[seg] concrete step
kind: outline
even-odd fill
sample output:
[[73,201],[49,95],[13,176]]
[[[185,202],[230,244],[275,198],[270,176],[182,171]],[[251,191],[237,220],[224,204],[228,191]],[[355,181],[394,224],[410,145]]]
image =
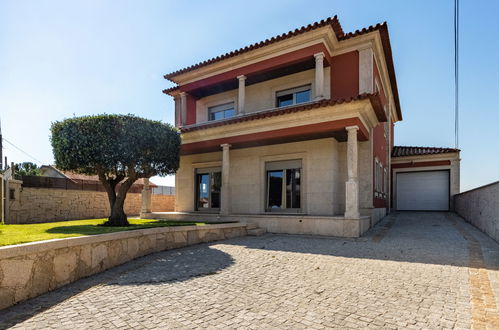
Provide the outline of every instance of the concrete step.
[[266,230],[262,228],[253,228],[255,229],[251,229],[247,230],[247,234],[250,236],[260,236],[264,234],[265,234]]
[[246,226],[247,230],[254,229],[258,228],[258,225],[254,223],[247,223]]

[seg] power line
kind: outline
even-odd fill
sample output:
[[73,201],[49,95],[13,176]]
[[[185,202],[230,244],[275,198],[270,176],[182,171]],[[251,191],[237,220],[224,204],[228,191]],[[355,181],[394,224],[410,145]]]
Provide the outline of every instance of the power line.
[[19,151],[23,153],[32,159],[36,161],[41,164],[43,164],[43,162],[39,160],[23,150],[12,143],[6,139],[2,137],[2,140],[6,142],[15,148]]
[[454,46],[455,64],[454,68],[455,74],[455,149],[459,148],[459,0],[455,0],[454,3]]

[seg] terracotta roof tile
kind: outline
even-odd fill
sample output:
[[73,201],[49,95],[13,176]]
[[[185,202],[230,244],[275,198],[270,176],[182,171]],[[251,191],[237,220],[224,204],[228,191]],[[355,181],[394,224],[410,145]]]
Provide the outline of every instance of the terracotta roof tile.
[[369,99],[374,106],[378,106],[380,103],[378,93],[370,94],[365,93],[349,99],[341,99],[333,100],[327,99],[319,101],[298,105],[272,109],[268,110],[260,111],[230,118],[225,120],[221,120],[188,126],[180,128],[182,133],[215,127],[231,124],[271,117],[291,113],[315,109],[318,108],[356,101],[360,100]]
[[[390,80],[393,84],[394,96],[398,116],[402,121],[402,116],[395,73],[389,36],[386,22],[351,32],[345,34],[336,15],[323,20],[319,21],[265,40],[230,52],[216,57],[164,75],[164,78],[173,81],[171,78],[189,71],[191,71],[207,65],[221,61],[228,58],[233,57],[246,52],[263,47],[270,44],[313,30],[329,25],[331,26],[338,40],[345,40],[378,30],[380,33],[389,73]],[[179,89],[178,85],[162,91],[166,94]]]
[[166,89],[165,89],[162,91],[163,93],[168,94],[175,91],[180,90],[180,86],[173,86],[173,87]]
[[461,149],[449,148],[429,147],[407,146],[394,146],[392,150],[392,157],[416,156],[421,155],[426,155],[439,154],[459,152]]
[[297,35],[313,30],[329,25],[330,24],[338,38],[344,35],[342,28],[336,15],[334,16],[302,27],[265,40],[224,54],[210,59],[164,75],[165,79],[171,80],[170,78],[201,67],[230,58],[249,51],[260,48],[273,43],[290,38]]

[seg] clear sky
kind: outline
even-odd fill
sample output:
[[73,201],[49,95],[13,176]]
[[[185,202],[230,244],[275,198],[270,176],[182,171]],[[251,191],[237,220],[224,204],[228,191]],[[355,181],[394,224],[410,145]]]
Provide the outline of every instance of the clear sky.
[[[454,147],[453,0],[401,1],[375,0],[281,1],[110,1],[88,0],[34,1],[0,0],[0,114],[3,136],[44,164],[53,163],[53,158],[49,140],[50,122],[74,116],[102,113],[130,113],[167,122],[173,122],[173,101],[160,91],[172,85],[161,76],[175,70],[333,15],[338,15],[344,30],[348,32],[384,21],[388,22],[404,121],[396,123],[395,144],[403,145]],[[460,146],[462,150],[461,189],[467,190],[499,179],[499,18],[499,1],[484,1],[461,0],[460,102],[461,106]],[[14,162],[34,161],[4,142],[4,155]],[[172,177],[154,181],[163,184],[173,184]]]

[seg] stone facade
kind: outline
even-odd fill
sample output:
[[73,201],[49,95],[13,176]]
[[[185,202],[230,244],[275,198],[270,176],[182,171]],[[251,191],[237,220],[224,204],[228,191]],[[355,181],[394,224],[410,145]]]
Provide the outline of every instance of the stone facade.
[[[230,150],[230,205],[232,214],[261,214],[265,212],[265,162],[301,159],[303,172],[302,191],[302,212],[307,215],[320,216],[344,215],[345,209],[345,181],[347,180],[346,143],[339,143],[333,138],[329,138],[274,145]],[[181,156],[180,167],[176,174],[176,211],[183,212],[195,212],[195,177],[193,173],[196,168],[211,167],[222,167],[222,151],[218,152]],[[368,210],[372,204],[371,183],[372,174],[368,162],[362,161],[369,158],[369,142],[361,142],[358,149],[359,157],[359,199],[361,211]]]
[[[28,188],[19,186],[16,190],[16,198],[10,202],[9,216],[7,220],[8,224],[23,223],[34,223],[71,220],[97,218],[105,218],[109,216],[110,210],[106,192],[41,188]],[[174,211],[175,196],[169,195],[152,195],[151,207],[153,211]],[[135,193],[129,193],[126,198],[125,205],[125,213],[129,215],[139,215],[141,210],[141,194]]]
[[242,236],[246,235],[246,226],[238,223],[218,224],[200,226],[186,226],[146,229],[91,236],[60,239],[30,243],[12,246],[0,247],[0,309],[6,308],[18,302],[34,297],[85,277],[105,270],[141,256],[156,252],[201,243]]
[[499,181],[494,183],[461,193],[454,196],[454,205],[456,213],[494,239],[499,242]]

